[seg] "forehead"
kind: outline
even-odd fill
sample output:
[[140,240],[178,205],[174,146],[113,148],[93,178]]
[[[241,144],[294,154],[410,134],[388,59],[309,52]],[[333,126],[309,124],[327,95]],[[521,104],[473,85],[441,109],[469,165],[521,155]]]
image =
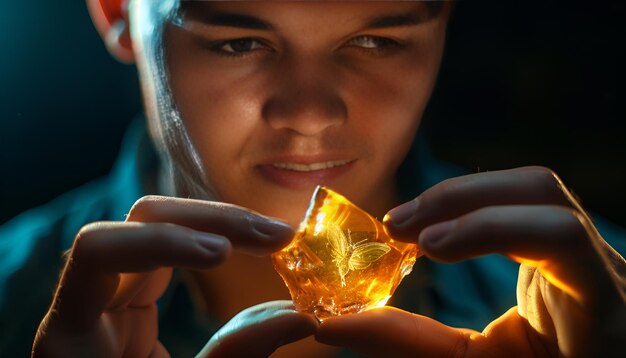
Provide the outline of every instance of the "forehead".
[[[180,4],[180,11],[187,17],[211,23],[229,18],[230,22],[240,22],[257,23],[259,28],[271,26],[272,21],[293,22],[309,21],[332,24],[337,21],[344,23],[364,22],[370,25],[376,25],[376,20],[394,21],[389,17],[405,17],[404,22],[411,21],[415,23],[425,22],[437,16],[441,11],[444,2],[434,1],[288,1],[284,0],[278,1],[204,1],[182,0]],[[386,24],[380,23],[380,27]]]

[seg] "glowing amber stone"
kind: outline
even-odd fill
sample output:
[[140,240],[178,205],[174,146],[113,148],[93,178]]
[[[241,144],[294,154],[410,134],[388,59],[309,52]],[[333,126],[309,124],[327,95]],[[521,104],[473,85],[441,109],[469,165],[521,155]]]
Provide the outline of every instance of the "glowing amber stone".
[[339,194],[323,187],[317,187],[313,195],[305,218],[290,245],[272,256],[275,268],[287,285],[297,310],[312,313],[321,321],[331,316],[360,312],[369,308],[384,306],[404,276],[411,272],[418,253],[416,245],[395,241],[385,234],[382,224],[377,220]]

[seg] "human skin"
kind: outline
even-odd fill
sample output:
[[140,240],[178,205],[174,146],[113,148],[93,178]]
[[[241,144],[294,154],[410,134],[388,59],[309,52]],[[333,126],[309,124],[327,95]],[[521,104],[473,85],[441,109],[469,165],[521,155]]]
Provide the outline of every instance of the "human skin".
[[[382,16],[424,14],[427,8],[424,4],[413,2],[388,3],[370,2],[356,5],[352,3],[294,2],[192,2],[182,2],[184,18],[181,26],[170,25],[166,29],[166,53],[172,92],[192,142],[202,162],[207,178],[219,200],[236,204],[282,219],[296,227],[302,218],[312,192],[317,184],[328,185],[380,218],[398,202],[395,190],[395,174],[410,147],[437,75],[444,44],[446,17],[442,15],[417,25],[380,28],[367,28],[368,20]],[[205,24],[202,19],[216,12],[252,16],[272,24],[272,30],[249,29],[233,26]],[[277,164],[315,164],[330,161],[350,161],[333,169],[305,172],[276,168]],[[231,48],[232,39],[239,39],[238,53]]]
[[[286,244],[291,228],[250,211],[280,218],[295,227],[301,218],[315,184],[329,184],[380,217],[396,204],[395,173],[412,141],[437,75],[445,34],[446,13],[410,25],[370,29],[368,23],[382,15],[424,15],[425,7],[421,3],[364,4],[318,3],[229,3],[211,4],[232,12],[246,12],[273,24],[277,31],[264,32],[218,27],[207,33],[222,39],[253,36],[268,45],[245,59],[228,59],[206,50],[206,28],[193,26],[193,17],[181,27],[167,25],[165,48],[172,93],[194,150],[201,160],[198,168],[187,172],[189,180],[180,182],[208,183],[219,200],[237,205],[158,197],[144,197],[133,206],[125,223],[90,223],[78,233],[51,308],[40,327],[34,346],[34,355],[59,355],[71,341],[77,355],[96,349],[104,355],[168,355],[157,339],[155,302],[167,285],[173,266],[202,270],[222,263],[232,247],[236,251],[263,255]],[[254,311],[227,335],[220,335],[219,347],[233,349],[245,347],[263,356],[284,344],[314,333],[315,319],[299,314],[281,302]],[[133,17],[118,1],[88,1],[94,21],[111,53],[124,62],[136,61],[140,67],[147,62],[140,51],[134,51],[129,32]],[[328,169],[289,178],[291,173],[261,175],[258,166],[276,163],[305,165],[338,160],[350,160],[345,169]],[[211,238],[209,246],[213,254],[201,261],[204,251],[195,252],[202,233]],[[149,115],[148,121],[152,129],[167,119]],[[165,148],[175,166],[181,163],[176,151]],[[175,187],[176,194],[185,197],[190,188]],[[153,84],[153,78],[143,78],[144,88]],[[209,11],[207,3],[197,3],[201,11]],[[149,245],[152,250],[136,251],[143,245]],[[153,133],[157,137],[176,133]],[[93,312],[83,319],[80,312]],[[286,69],[292,76],[280,76]],[[255,264],[254,271],[264,271]],[[239,230],[231,226],[238,221]]]
[[348,347],[372,357],[401,356],[450,357],[495,357],[512,356],[535,357],[623,357],[623,340],[626,335],[626,263],[623,257],[606,243],[585,211],[555,173],[544,167],[525,167],[515,169],[475,174],[446,180],[425,191],[414,200],[392,210],[385,219],[386,228],[396,239],[418,243],[428,259],[451,263],[497,253],[520,263],[517,287],[517,305],[492,322],[481,332],[447,326],[426,317],[390,308],[326,320],[317,331],[317,339],[324,343]]
[[[434,81],[443,46],[447,14],[414,28],[368,31],[367,35],[408,36],[414,45],[378,57],[357,47],[352,39],[360,34],[364,20],[380,12],[382,4],[276,3],[247,3],[196,4],[201,7],[219,6],[242,12],[254,8],[254,15],[274,24],[279,31],[258,31],[211,28],[209,41],[251,37],[268,41],[242,59],[219,57],[206,48],[209,32],[189,21],[166,29],[166,54],[173,95],[201,167],[187,173],[191,182],[209,184],[219,199],[283,219],[293,226],[299,222],[315,180],[321,179],[379,217],[397,204],[394,174],[413,138]],[[624,259],[609,248],[555,174],[544,168],[521,168],[515,170],[461,177],[434,186],[414,201],[392,210],[384,223],[397,238],[420,243],[425,254],[432,259],[452,262],[494,252],[525,263],[518,282],[519,306],[488,327],[485,334],[456,330],[421,316],[390,309],[327,320],[320,328],[310,318],[296,313],[284,302],[270,303],[244,311],[242,316],[228,323],[208,344],[203,354],[230,355],[255,352],[264,357],[280,345],[317,332],[318,341],[351,348],[368,354],[431,355],[518,352],[573,355],[598,349],[601,336],[624,337],[622,325],[611,326],[607,316],[624,317]],[[94,344],[113,355],[133,355],[137,352],[166,356],[166,349],[157,341],[155,302],[165,288],[171,271],[160,267],[180,266],[197,269],[219,264],[228,256],[229,241],[236,250],[264,254],[285,244],[291,229],[243,209],[215,202],[149,197],[136,203],[126,223],[92,223],[79,233],[50,312],[42,324],[35,342],[35,353],[55,355],[69,342],[84,353],[93,351]],[[127,15],[110,1],[90,0],[90,5],[114,15],[94,18],[112,53],[122,60],[144,62],[140,53],[132,51]],[[282,173],[259,174],[259,166],[275,163],[307,163],[332,159],[356,159],[345,171],[298,176]],[[206,252],[197,250],[198,232],[226,235],[230,240],[210,234],[211,258],[199,259]],[[384,9],[403,11],[420,3],[385,3]],[[247,224],[259,222],[272,233],[261,235]],[[133,257],[144,244],[153,249],[147,258]],[[84,321],[76,309],[85,307],[96,314]],[[103,260],[105,252],[115,252],[125,260]],[[577,262],[585,262],[587,270],[582,275]],[[178,187],[177,195],[187,193],[188,188]],[[360,38],[360,47],[373,45]],[[77,307],[62,302],[82,302]],[[150,117],[152,123],[167,119]],[[544,304],[543,297],[556,299]],[[148,275],[127,275],[148,271]]]

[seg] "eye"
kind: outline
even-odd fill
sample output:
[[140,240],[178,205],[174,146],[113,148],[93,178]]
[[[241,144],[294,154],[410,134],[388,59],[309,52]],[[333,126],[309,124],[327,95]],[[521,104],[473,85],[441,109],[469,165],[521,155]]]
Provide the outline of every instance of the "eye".
[[268,47],[258,40],[251,38],[239,38],[241,39],[236,39],[224,41],[219,42],[210,46],[211,50],[219,54],[229,56],[236,56],[240,57],[245,56],[256,50],[262,49],[266,49]]
[[376,36],[362,35],[351,39],[347,44],[349,46],[358,47],[367,50],[376,50],[387,49],[399,46],[399,43],[395,41],[388,38],[380,37]]

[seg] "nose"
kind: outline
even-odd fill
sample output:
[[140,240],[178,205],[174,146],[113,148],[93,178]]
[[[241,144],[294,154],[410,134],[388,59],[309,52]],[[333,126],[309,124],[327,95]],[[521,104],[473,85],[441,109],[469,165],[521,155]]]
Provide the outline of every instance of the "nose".
[[263,116],[271,128],[278,130],[285,129],[290,130],[304,136],[314,136],[333,126],[337,126],[343,123],[347,116],[347,109],[345,103],[337,92],[337,78],[330,67],[307,61],[293,61],[288,64],[283,63],[277,70],[276,77],[272,83],[276,86],[263,106]]

